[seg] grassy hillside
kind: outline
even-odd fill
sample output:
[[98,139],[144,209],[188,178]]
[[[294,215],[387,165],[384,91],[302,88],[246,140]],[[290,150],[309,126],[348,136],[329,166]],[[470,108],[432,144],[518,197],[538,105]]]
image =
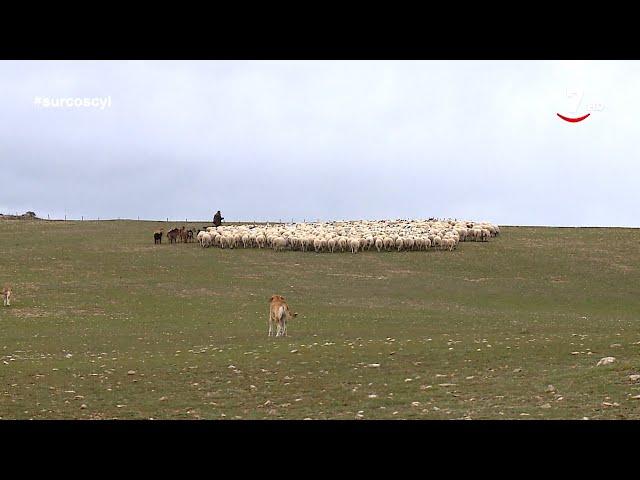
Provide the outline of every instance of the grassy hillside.
[[[128,221],[78,222],[0,221],[0,281],[14,284],[13,305],[0,309],[0,417],[5,418],[172,418],[244,419],[509,418],[640,418],[640,382],[632,382],[628,375],[640,373],[640,270],[639,229],[502,228],[502,235],[486,243],[462,243],[456,252],[406,252],[343,254],[204,249],[195,244],[153,245],[152,232],[160,223]],[[267,299],[276,292],[285,296],[299,317],[289,324],[289,338],[267,338]],[[618,358],[613,365],[595,367],[604,355]]]

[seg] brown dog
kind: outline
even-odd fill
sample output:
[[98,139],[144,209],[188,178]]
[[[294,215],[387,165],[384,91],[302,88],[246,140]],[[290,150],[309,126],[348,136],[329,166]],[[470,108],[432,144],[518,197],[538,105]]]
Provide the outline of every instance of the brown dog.
[[273,295],[269,300],[269,325],[268,336],[272,336],[274,322],[277,326],[277,331],[275,336],[287,336],[287,329],[286,322],[299,314],[295,313],[291,313],[290,309],[283,296],[277,295]]
[[10,300],[12,292],[12,287],[8,284],[3,287],[2,291],[2,295],[4,306],[10,306]]

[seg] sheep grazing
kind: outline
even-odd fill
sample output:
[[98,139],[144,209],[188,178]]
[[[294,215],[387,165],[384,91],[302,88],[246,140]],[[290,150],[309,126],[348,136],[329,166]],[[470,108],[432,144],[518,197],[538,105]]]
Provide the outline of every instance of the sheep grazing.
[[277,237],[273,242],[272,244],[275,251],[284,250],[286,247],[286,241],[285,239],[281,237]]
[[[245,248],[270,248],[276,251],[290,250],[306,252],[326,253],[349,252],[353,253],[374,251],[381,252],[406,252],[439,250],[444,251],[455,251],[460,242],[475,241],[485,242],[499,234],[499,226],[486,222],[430,219],[424,220],[341,221],[258,225],[229,225],[208,228],[198,232],[197,239],[203,247],[215,246],[224,249]],[[173,229],[170,233],[180,231]]]
[[357,253],[359,248],[360,248],[360,243],[358,239],[354,238],[352,238],[349,242],[349,246],[352,254],[353,253]]
[[450,251],[452,250],[454,245],[455,245],[455,241],[453,238],[449,237],[444,237],[446,238],[442,239],[441,245],[442,249],[448,250]]
[[404,239],[404,248],[408,250],[413,250],[415,245],[415,242],[413,238],[412,237],[408,237]]
[[204,232],[201,238],[201,245],[203,248],[207,248],[211,246],[212,244],[212,236],[210,233]]
[[177,240],[180,234],[180,230],[178,228],[174,228],[167,232],[167,237],[169,240],[170,244],[173,243],[177,243]]
[[187,243],[188,241],[189,236],[188,231],[183,225],[179,230],[179,236],[183,243]]

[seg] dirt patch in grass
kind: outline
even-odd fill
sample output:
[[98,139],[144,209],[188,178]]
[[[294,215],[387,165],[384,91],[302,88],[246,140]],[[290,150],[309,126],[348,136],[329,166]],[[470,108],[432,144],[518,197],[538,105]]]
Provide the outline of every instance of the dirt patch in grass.
[[15,307],[13,306],[6,308],[11,309],[10,313],[17,318],[32,318],[45,317],[60,318],[64,317],[103,316],[107,314],[104,309],[96,307],[80,308],[82,307],[66,307],[58,306],[52,309],[44,307]]
[[332,276],[344,277],[353,278],[376,279],[379,279],[380,277],[373,275],[356,274],[352,273],[328,273],[325,275]]
[[36,307],[21,307],[15,308],[11,308],[11,314],[18,318],[30,318],[39,317],[52,316],[51,312],[44,308]]
[[558,277],[551,277],[550,280],[551,283],[568,283],[568,280],[564,279],[566,278]]
[[264,278],[264,276],[263,275],[253,274],[249,274],[245,275],[236,275],[235,278],[242,279],[250,279],[259,280]]
[[218,297],[226,295],[224,292],[218,291],[210,288],[202,287],[199,288],[195,288],[187,289],[183,288],[175,291],[175,296],[186,298],[190,297],[209,296],[214,296]]
[[415,270],[387,270],[388,273],[393,274],[409,275],[417,273]]
[[632,272],[636,270],[636,267],[630,266],[631,265],[619,264],[612,264],[611,266],[622,271],[622,272],[627,273]]

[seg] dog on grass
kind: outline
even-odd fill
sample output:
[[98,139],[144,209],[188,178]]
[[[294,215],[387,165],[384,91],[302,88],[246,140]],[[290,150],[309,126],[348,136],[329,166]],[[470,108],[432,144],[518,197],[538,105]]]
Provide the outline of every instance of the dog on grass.
[[8,284],[3,287],[2,291],[2,295],[3,301],[4,306],[10,306],[10,300],[12,292],[12,287]]
[[273,295],[269,300],[269,325],[268,336],[272,336],[274,323],[277,327],[277,330],[275,336],[287,336],[287,321],[297,316],[297,312],[292,314],[288,305],[283,296],[279,295]]

